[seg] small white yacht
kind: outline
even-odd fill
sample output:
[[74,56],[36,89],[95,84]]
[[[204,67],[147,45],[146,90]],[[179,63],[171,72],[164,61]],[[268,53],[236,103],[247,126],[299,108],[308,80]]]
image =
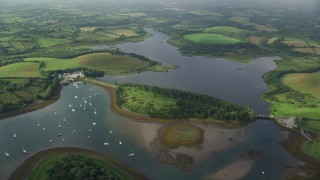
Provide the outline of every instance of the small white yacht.
[[22,146],[22,151],[24,154],[28,154],[27,150],[23,147],[25,146]]
[[128,154],[129,157],[134,156],[136,154],[132,151],[132,147],[131,149],[131,153]]
[[17,136],[14,130],[13,138],[16,138]]

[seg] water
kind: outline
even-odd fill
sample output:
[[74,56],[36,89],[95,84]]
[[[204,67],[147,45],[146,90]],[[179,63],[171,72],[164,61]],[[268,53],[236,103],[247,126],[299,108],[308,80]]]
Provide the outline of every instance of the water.
[[[7,179],[12,172],[26,159],[38,151],[55,147],[81,147],[107,153],[129,164],[152,179],[202,179],[211,177],[224,168],[244,160],[248,150],[253,148],[263,153],[261,157],[249,159],[246,165],[237,168],[248,172],[244,179],[284,179],[283,165],[299,163],[277,143],[287,138],[287,133],[279,129],[274,122],[266,120],[257,120],[246,127],[233,129],[225,129],[210,125],[197,125],[205,130],[204,142],[201,149],[179,148],[169,153],[173,155],[181,152],[194,158],[194,164],[192,170],[188,172],[180,170],[178,168],[161,163],[155,158],[149,143],[157,136],[157,130],[163,125],[154,123],[141,123],[115,113],[111,111],[109,96],[102,88],[88,84],[81,84],[78,88],[71,86],[63,87],[61,94],[61,98],[56,102],[42,109],[0,121],[0,179]],[[249,64],[241,64],[225,60],[200,57],[187,58],[180,55],[175,48],[165,43],[167,35],[149,30],[156,36],[139,43],[130,43],[118,46],[123,50],[131,51],[162,62],[167,65],[179,65],[181,68],[164,73],[147,72],[143,73],[117,77],[106,76],[102,80],[158,85],[162,87],[172,87],[216,96],[228,100],[247,105],[254,108],[257,112],[266,113],[268,105],[258,98],[266,88],[261,78],[263,73],[276,67],[272,58],[260,58]],[[136,154],[133,158],[128,156],[131,147]],[[103,146],[106,138],[111,142],[110,146]],[[30,153],[26,155],[22,152],[22,145]],[[12,138],[14,130],[18,138]],[[228,138],[234,138],[237,142],[231,142]],[[71,112],[70,103],[76,112]],[[5,157],[5,152],[10,153],[10,157]],[[229,172],[229,177],[236,168]],[[260,172],[265,170],[265,176]],[[117,142],[123,141],[122,146]],[[60,121],[62,128],[58,127]],[[93,114],[95,109],[98,114]],[[42,131],[44,126],[47,131]],[[108,133],[111,128],[113,133]],[[66,117],[66,123],[62,119]],[[62,136],[56,135],[62,132]],[[241,71],[236,69],[240,67]],[[86,104],[86,110],[83,109]],[[76,133],[72,133],[76,129]]]
[[[274,60],[278,60],[280,57],[263,57],[256,59],[251,63],[247,64],[224,60],[205,57],[191,57],[182,56],[177,50],[177,48],[166,43],[168,35],[149,29],[147,31],[154,35],[143,42],[122,44],[115,46],[126,52],[132,52],[139,54],[167,65],[179,65],[179,69],[170,70],[166,73],[156,72],[145,72],[137,74],[120,76],[106,76],[100,79],[109,82],[116,82],[121,83],[128,82],[140,84],[155,85],[162,87],[172,88],[200,93],[218,97],[225,100],[231,101],[251,107],[257,114],[269,114],[268,108],[269,104],[260,99],[261,94],[266,91],[267,87],[262,79],[263,74],[276,68]],[[99,49],[108,48],[108,46],[103,47],[99,46],[94,49]]]

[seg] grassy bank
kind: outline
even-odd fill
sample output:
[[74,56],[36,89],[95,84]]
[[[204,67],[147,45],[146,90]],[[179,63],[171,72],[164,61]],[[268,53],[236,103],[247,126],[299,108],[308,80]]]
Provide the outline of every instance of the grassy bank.
[[75,155],[79,155],[93,159],[94,163],[98,164],[107,170],[117,175],[119,179],[146,179],[146,177],[136,171],[127,165],[115,159],[111,156],[95,151],[85,149],[64,147],[62,148],[57,148],[41,151],[32,156],[24,162],[15,170],[10,177],[11,180],[18,179],[22,179],[26,178],[31,179],[48,179],[47,169],[48,171],[55,163],[60,161],[67,156],[71,154]]

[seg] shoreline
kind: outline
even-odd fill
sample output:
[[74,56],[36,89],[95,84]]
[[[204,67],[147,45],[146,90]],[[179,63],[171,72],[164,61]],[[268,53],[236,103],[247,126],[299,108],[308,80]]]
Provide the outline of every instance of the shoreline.
[[0,120],[1,120],[12,117],[20,115],[34,111],[41,109],[52,104],[58,100],[60,99],[60,93],[63,87],[64,86],[60,85],[59,86],[55,88],[53,95],[47,100],[44,100],[40,103],[33,105],[29,105],[23,108],[7,112],[1,113],[0,114]]
[[92,150],[80,148],[72,147],[56,147],[58,148],[53,148],[40,151],[34,154],[23,162],[15,171],[10,174],[9,180],[24,179],[28,176],[41,159],[48,155],[56,153],[84,153],[101,159],[109,162],[113,165],[121,169],[127,173],[135,179],[146,179],[148,178],[133,168],[121,161],[116,159],[110,155],[100,152]]
[[289,173],[287,176],[289,176],[288,179],[297,179],[306,178],[306,177],[300,174],[299,176],[299,172],[302,171],[310,175],[311,173],[312,177],[310,178],[320,177],[320,161],[317,159],[305,153],[302,149],[302,144],[308,140],[300,133],[300,131],[294,129],[290,129],[281,125],[277,123],[277,126],[282,130],[284,130],[288,132],[288,138],[280,142],[279,141],[280,146],[284,148],[287,151],[295,158],[306,163],[302,166],[296,167],[287,167],[293,169],[297,172],[292,174]]

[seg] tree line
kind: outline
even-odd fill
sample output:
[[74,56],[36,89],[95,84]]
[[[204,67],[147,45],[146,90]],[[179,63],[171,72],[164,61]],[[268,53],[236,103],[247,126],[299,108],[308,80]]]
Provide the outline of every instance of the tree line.
[[80,155],[69,155],[67,156],[62,158],[62,160],[60,161],[55,162],[53,166],[48,170],[47,171],[50,180],[72,180],[77,179],[108,180],[115,180],[120,178],[114,173],[115,172],[110,171],[94,161],[94,160],[88,157]]

